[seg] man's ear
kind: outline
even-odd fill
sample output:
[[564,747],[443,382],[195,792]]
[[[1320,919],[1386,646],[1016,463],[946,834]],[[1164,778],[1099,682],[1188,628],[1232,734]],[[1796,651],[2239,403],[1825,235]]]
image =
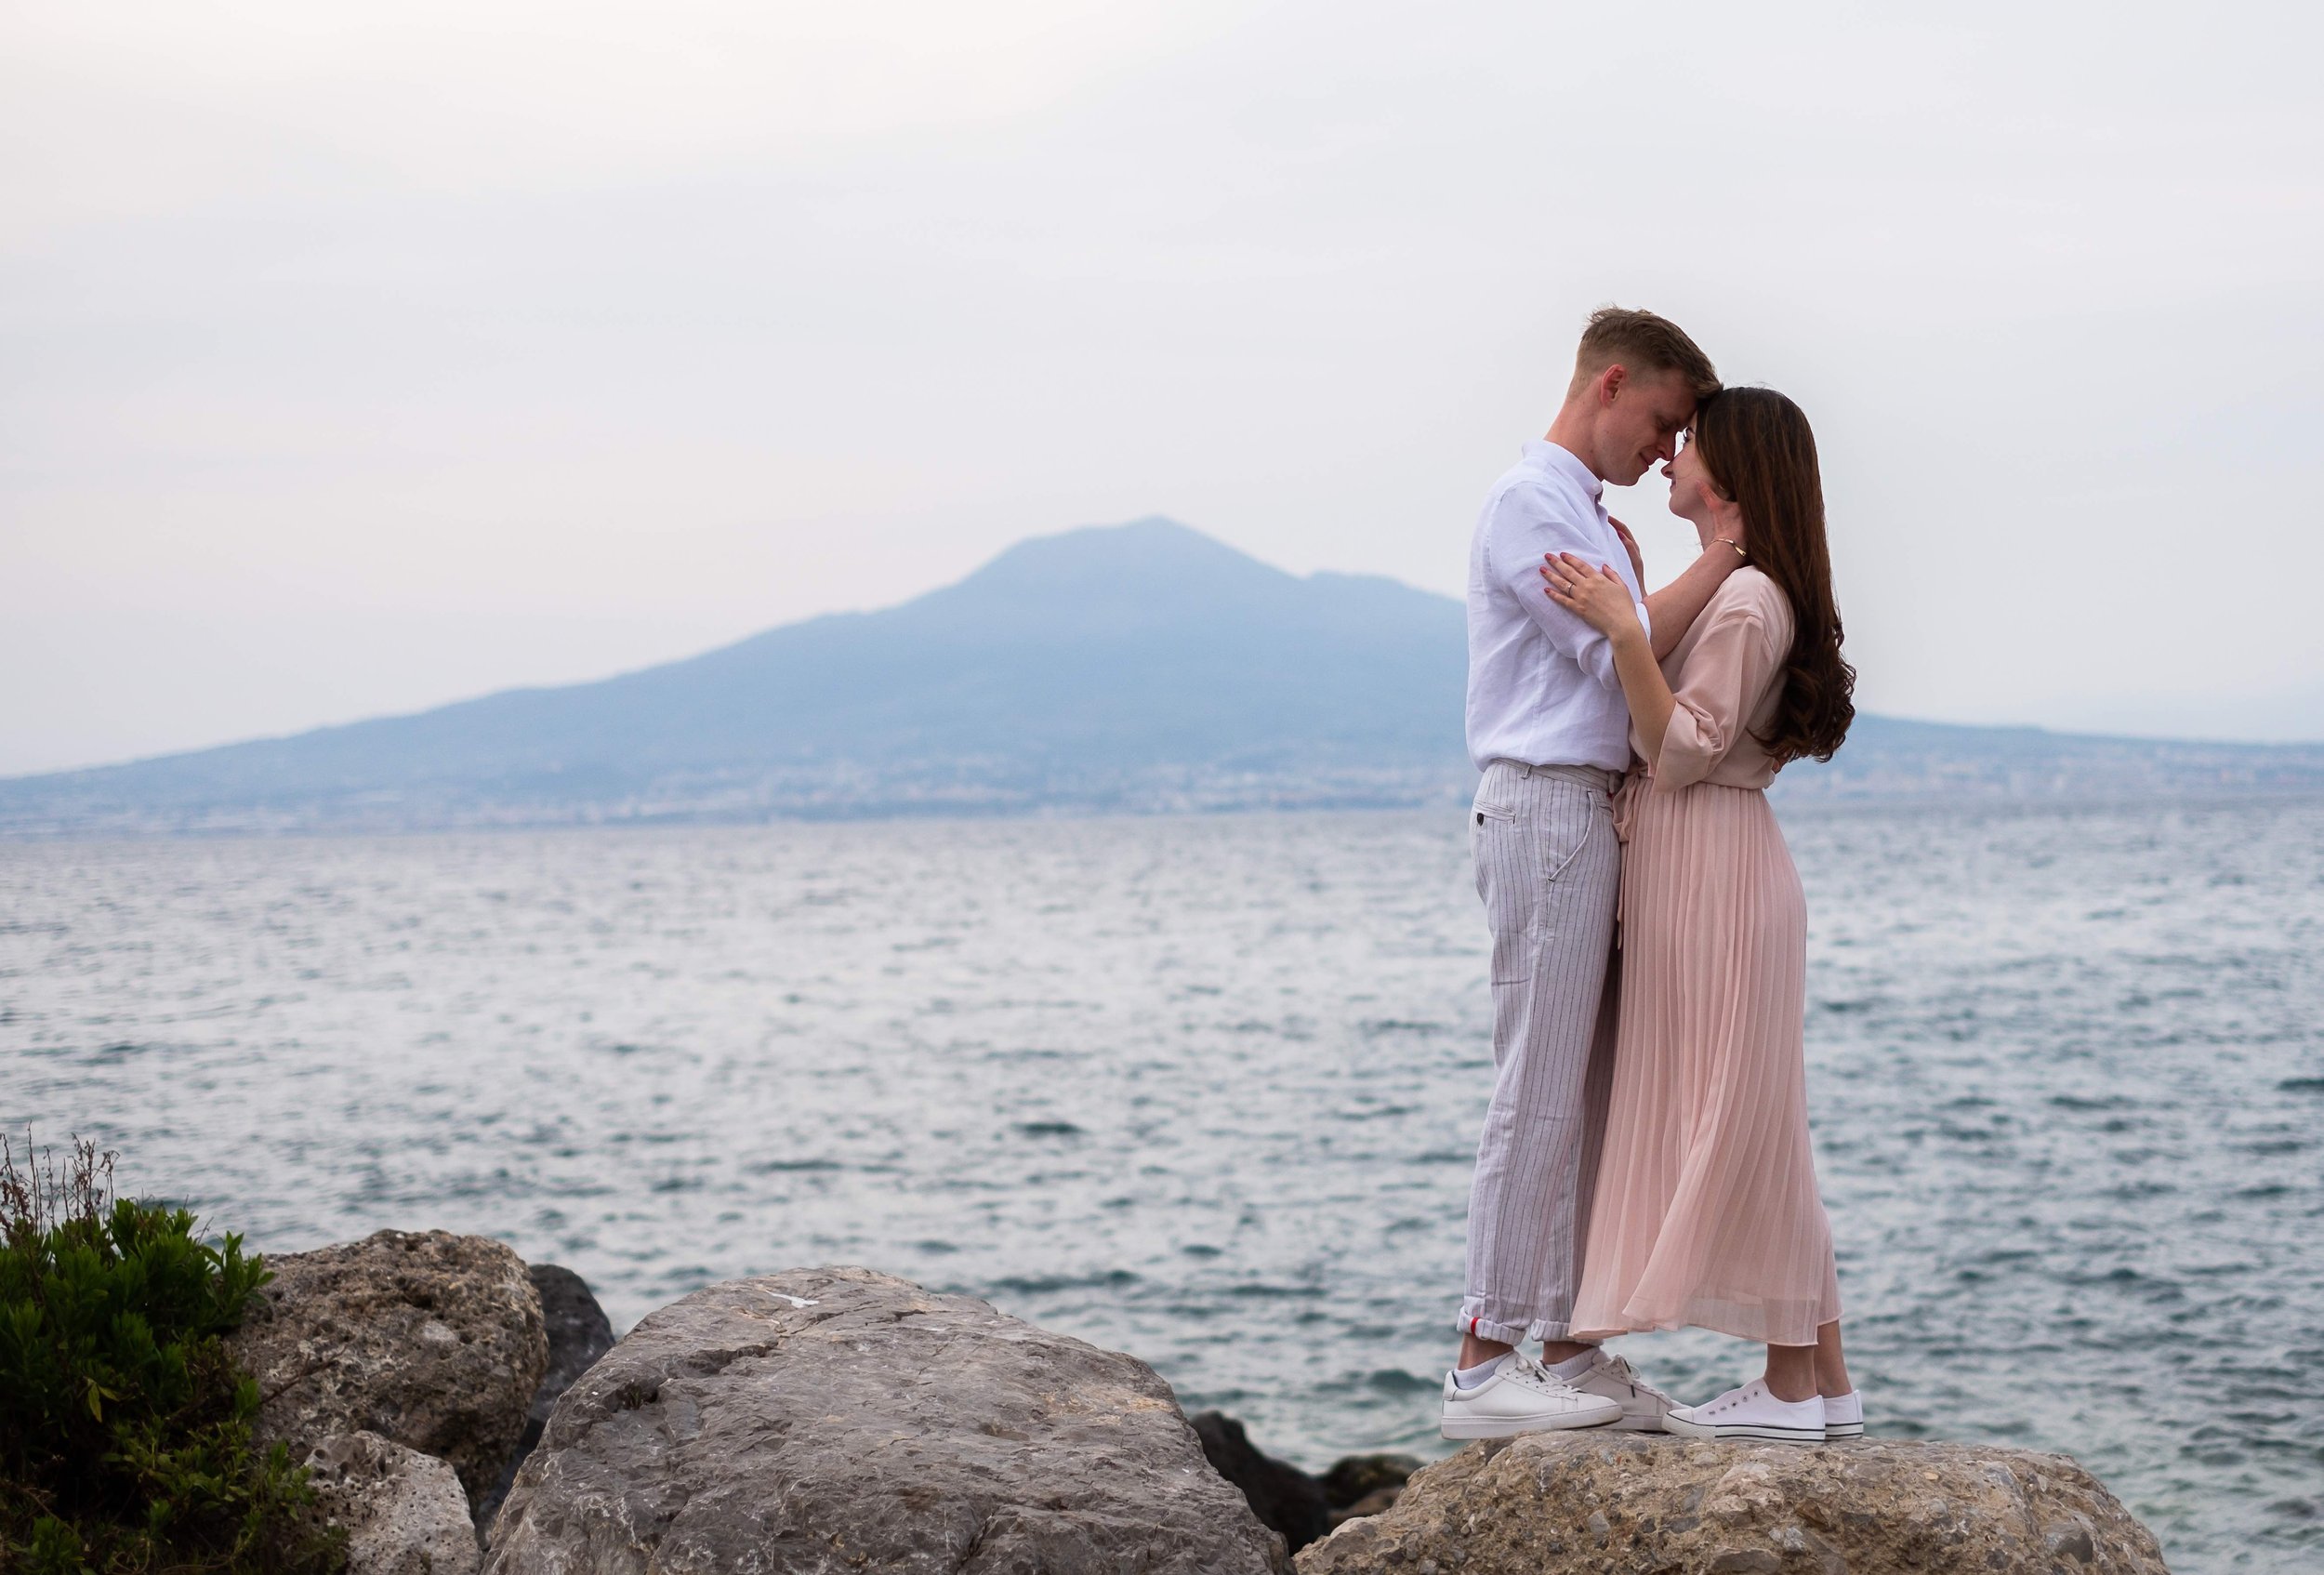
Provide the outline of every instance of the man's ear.
[[1598,383],[1601,404],[1610,405],[1615,402],[1629,380],[1626,368],[1618,363],[1608,366],[1599,377]]

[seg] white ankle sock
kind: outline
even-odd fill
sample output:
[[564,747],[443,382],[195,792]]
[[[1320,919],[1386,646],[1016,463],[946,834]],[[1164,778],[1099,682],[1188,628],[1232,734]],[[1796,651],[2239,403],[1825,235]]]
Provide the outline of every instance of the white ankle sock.
[[1589,1351],[1549,1367],[1548,1370],[1558,1379],[1568,1382],[1583,1374],[1596,1362],[1599,1349],[1593,1345]]
[[1457,1386],[1461,1389],[1473,1389],[1498,1370],[1508,1358],[1510,1353],[1504,1353],[1482,1364],[1471,1368],[1455,1370],[1453,1376]]

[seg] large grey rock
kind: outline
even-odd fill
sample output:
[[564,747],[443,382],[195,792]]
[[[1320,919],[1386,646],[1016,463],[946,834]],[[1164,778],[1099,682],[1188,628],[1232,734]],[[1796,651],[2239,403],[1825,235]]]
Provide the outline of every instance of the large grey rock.
[[275,1277],[231,1342],[234,1357],[271,1397],[260,1410],[257,1434],[291,1443],[295,1457],[330,1436],[368,1431],[452,1463],[471,1507],[490,1489],[523,1430],[528,1405],[548,1367],[548,1344],[538,1299],[522,1261],[508,1247],[486,1238],[382,1230],[361,1241],[267,1258]]
[[493,1526],[488,1575],[637,1575],[676,1569],[776,1572],[868,1569],[949,1575],[1135,1570],[1144,1575],[1252,1575],[1287,1568],[1281,1540],[1257,1524],[1236,1490],[1210,1469],[1169,1388],[1142,1363],[1010,1318],[972,1297],[934,1294],[890,1276],[847,1267],[795,1271],[710,1286],[647,1317],[563,1395]]
[[534,1264],[526,1270],[540,1301],[548,1345],[548,1368],[533,1396],[522,1433],[492,1488],[479,1501],[475,1515],[480,1528],[489,1527],[519,1468],[538,1442],[557,1397],[615,1343],[609,1320],[586,1282],[575,1272],[556,1264]]
[[1543,1433],[1469,1447],[1414,1476],[1386,1513],[1351,1521],[1299,1555],[1297,1575],[1344,1575],[1458,1568],[1465,1575],[1612,1575],[1647,1569],[1664,1575],[1923,1575],[1950,1570],[2000,1575],[2165,1575],[2156,1541],[2105,1488],[2070,1458],[2004,1448],[1869,1439],[1817,1448],[1595,1433]]
[[321,1515],[349,1531],[347,1575],[473,1575],[482,1558],[466,1495],[451,1465],[368,1431],[326,1437],[305,1460]]

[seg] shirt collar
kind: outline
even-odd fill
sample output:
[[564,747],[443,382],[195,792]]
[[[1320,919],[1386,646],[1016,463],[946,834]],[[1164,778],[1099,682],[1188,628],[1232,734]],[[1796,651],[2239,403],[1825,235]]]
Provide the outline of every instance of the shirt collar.
[[1558,443],[1544,439],[1529,441],[1525,446],[1524,453],[1526,458],[1549,470],[1562,474],[1580,487],[1593,499],[1601,498],[1604,483],[1578,457]]

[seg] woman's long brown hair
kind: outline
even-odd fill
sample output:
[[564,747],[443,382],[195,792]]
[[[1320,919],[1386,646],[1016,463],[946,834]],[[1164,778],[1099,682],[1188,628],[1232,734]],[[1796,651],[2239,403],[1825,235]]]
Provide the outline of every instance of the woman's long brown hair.
[[1842,655],[1842,627],[1832,588],[1819,465],[1812,430],[1801,408],[1781,393],[1759,388],[1726,388],[1701,404],[1693,437],[1706,470],[1720,491],[1741,505],[1750,560],[1785,593],[1794,615],[1794,632],[1777,711],[1761,743],[1780,762],[1804,757],[1828,761],[1842,745],[1853,719],[1854,668]]

